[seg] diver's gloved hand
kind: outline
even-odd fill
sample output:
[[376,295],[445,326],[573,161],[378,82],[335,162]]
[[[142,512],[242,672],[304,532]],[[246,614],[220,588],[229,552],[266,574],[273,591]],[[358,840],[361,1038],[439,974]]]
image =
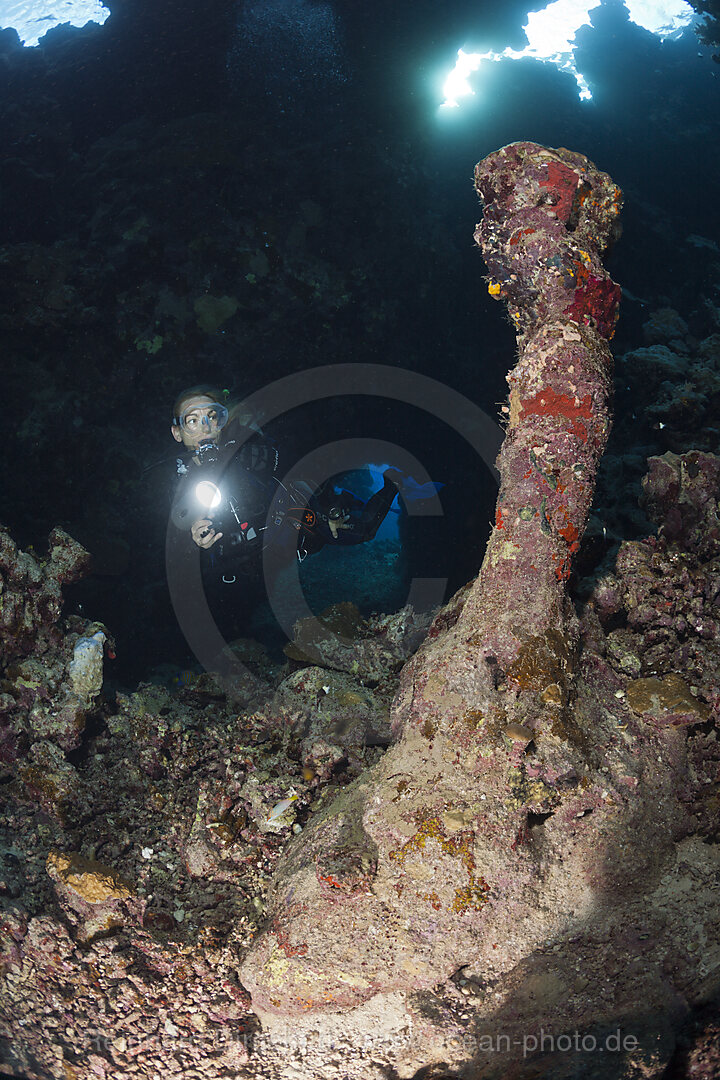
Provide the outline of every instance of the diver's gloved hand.
[[333,537],[333,539],[337,539],[339,530],[351,528],[347,523],[351,515],[339,507],[332,507],[328,513],[328,526]]
[[191,527],[191,535],[193,540],[197,546],[203,549],[208,549],[217,541],[222,537],[223,533],[214,531],[212,519],[207,518],[203,518],[195,521]]

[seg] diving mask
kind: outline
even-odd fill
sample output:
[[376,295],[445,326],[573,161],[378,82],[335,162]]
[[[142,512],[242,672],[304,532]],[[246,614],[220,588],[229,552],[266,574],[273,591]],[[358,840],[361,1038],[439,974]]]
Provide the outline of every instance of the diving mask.
[[204,402],[200,404],[189,405],[177,419],[177,424],[190,435],[201,435],[206,437],[219,430],[228,422],[228,411],[225,406],[217,402]]

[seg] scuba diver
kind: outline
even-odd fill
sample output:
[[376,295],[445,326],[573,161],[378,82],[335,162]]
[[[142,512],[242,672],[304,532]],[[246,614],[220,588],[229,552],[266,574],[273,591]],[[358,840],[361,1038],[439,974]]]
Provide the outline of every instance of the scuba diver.
[[[206,591],[217,596],[222,608],[241,600],[231,585],[239,585],[245,595],[260,583],[263,551],[274,545],[287,551],[289,528],[295,541],[291,546],[300,561],[328,545],[351,545],[373,540],[404,482],[401,471],[386,468],[381,489],[365,501],[346,490],[340,490],[330,479],[318,487],[301,480],[280,479],[278,472],[279,455],[275,444],[242,411],[242,406],[225,404],[227,393],[207,384],[185,389],[174,402],[171,434],[186,452],[177,459],[178,483],[170,517],[176,531],[168,540],[177,555],[188,557],[193,544],[202,551],[201,568]],[[237,601],[229,601],[233,591]]]

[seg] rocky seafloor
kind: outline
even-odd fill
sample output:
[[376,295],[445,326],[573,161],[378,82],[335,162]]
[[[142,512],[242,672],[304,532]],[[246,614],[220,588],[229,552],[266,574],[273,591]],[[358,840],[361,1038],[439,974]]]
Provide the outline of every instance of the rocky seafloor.
[[[61,586],[83,572],[84,551],[59,529],[53,533],[47,558],[18,550],[5,532],[0,545],[2,684],[0,701],[3,814],[0,881],[2,960],[2,1075],[38,1080],[102,1077],[362,1078],[484,1076],[715,1077],[718,1069],[717,940],[704,940],[700,927],[712,919],[712,882],[694,880],[695,847],[717,863],[720,792],[718,599],[720,595],[720,459],[698,452],[652,458],[644,489],[644,511],[660,525],[657,537],[622,543],[612,570],[596,578],[582,609],[585,659],[609,671],[631,722],[616,733],[621,742],[654,739],[673,750],[672,768],[685,777],[684,820],[665,823],[676,839],[659,872],[671,881],[676,911],[656,909],[648,897],[646,934],[633,937],[622,954],[600,939],[575,972],[567,972],[562,947],[549,945],[544,977],[515,991],[530,1014],[554,999],[622,999],[653,950],[663,917],[689,927],[696,906],[698,934],[681,945],[684,969],[661,972],[672,997],[655,1032],[647,1015],[634,1054],[586,1055],[583,1063],[564,1053],[524,1056],[472,1072],[418,1057],[417,1022],[442,1030],[457,1059],[496,989],[479,971],[462,968],[431,992],[349,1010],[344,1025],[287,1020],[264,1031],[237,971],[264,923],[268,889],[277,860],[343,788],[380,760],[391,740],[389,713],[400,670],[427,634],[429,621],[407,609],[365,619],[349,604],[337,605],[317,621],[298,625],[284,665],[273,663],[256,643],[240,640],[232,646],[248,679],[222,684],[210,674],[184,676],[170,688],[152,683],[104,697],[101,678],[112,666],[112,629],[61,614]],[[441,635],[457,612],[452,605],[431,624],[431,637]],[[511,732],[506,741],[508,759],[533,753]],[[278,940],[289,959],[299,946]],[[544,814],[527,827],[542,830]]]
[[18,550],[6,533],[2,533],[2,783],[3,805],[1,886],[3,1075],[34,1077],[289,1075],[277,1069],[282,1053],[253,1051],[262,1035],[237,974],[238,963],[262,920],[267,887],[277,856],[292,836],[345,785],[381,755],[390,738],[388,714],[400,667],[425,634],[429,620],[408,610],[364,620],[352,604],[338,605],[317,623],[298,627],[287,663],[280,668],[254,641],[236,641],[232,647],[247,675],[246,686],[223,686],[211,675],[183,674],[171,689],[151,682],[107,700],[101,693],[103,667],[112,666],[113,643],[108,628],[60,617],[60,585],[78,575],[86,558],[78,545],[57,529],[46,560]]

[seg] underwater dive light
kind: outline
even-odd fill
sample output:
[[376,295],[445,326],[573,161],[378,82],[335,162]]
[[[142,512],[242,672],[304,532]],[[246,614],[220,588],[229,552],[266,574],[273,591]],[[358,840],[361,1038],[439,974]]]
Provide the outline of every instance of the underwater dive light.
[[222,500],[222,495],[217,485],[207,480],[200,480],[195,487],[195,495],[199,503],[207,510],[214,510],[219,506]]

